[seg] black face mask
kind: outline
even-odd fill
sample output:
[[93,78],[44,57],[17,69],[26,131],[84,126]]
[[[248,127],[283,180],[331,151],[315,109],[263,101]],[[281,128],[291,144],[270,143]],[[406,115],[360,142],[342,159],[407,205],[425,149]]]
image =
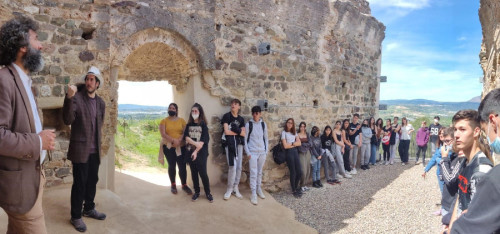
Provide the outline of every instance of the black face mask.
[[368,127],[368,125],[366,124],[362,124],[362,127]]
[[168,115],[171,116],[175,116],[176,114],[176,112],[174,111],[168,111]]

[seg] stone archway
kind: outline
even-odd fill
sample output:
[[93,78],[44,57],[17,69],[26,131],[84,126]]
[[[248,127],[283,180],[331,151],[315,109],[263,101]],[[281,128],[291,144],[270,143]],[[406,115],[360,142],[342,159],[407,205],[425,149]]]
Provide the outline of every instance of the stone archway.
[[[176,95],[181,96],[185,103],[194,103],[193,89],[187,86],[193,83],[192,79],[201,80],[202,73],[202,69],[199,63],[199,57],[195,50],[185,38],[178,33],[158,28],[150,28],[135,33],[129,37],[126,41],[115,47],[110,47],[110,81],[113,100],[118,98],[118,81],[122,80],[144,82],[156,80],[161,81],[166,81],[175,87]],[[107,138],[111,140],[110,149],[107,153],[107,159],[105,165],[101,166],[100,177],[105,179],[100,183],[106,183],[102,186],[114,191],[114,159],[115,161],[114,134],[116,131],[116,123],[118,114],[117,101],[108,111],[114,128],[112,131],[107,131]]]

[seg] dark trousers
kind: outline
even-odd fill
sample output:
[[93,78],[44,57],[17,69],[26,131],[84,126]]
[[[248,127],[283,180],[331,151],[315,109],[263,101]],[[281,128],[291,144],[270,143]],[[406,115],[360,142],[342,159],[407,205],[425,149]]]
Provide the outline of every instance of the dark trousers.
[[420,153],[421,151],[422,153],[423,162],[425,165],[425,159],[426,155],[427,145],[423,145],[425,146],[417,146],[416,161],[417,162],[419,161]]
[[81,218],[82,214],[82,207],[84,200],[85,202],[83,208],[86,211],[94,210],[95,206],[94,200],[96,193],[96,185],[98,181],[98,171],[100,163],[99,155],[97,153],[93,154],[90,154],[89,159],[86,163],[73,163],[73,183],[71,191],[71,216],[73,219],[77,219]]
[[286,159],[287,165],[289,169],[290,175],[290,179],[291,187],[293,192],[297,191],[299,188],[298,184],[301,178],[302,174],[299,157],[298,152],[296,148],[292,148],[290,149],[286,149]]
[[383,160],[385,161],[389,161],[390,157],[390,145],[382,144],[383,152]]
[[403,163],[407,163],[409,159],[409,150],[410,140],[400,140],[400,142],[398,148],[400,155],[401,160]]
[[170,179],[172,185],[175,184],[176,170],[176,163],[179,169],[179,176],[181,180],[182,185],[186,185],[187,175],[186,164],[184,154],[184,148],[182,148],[182,152],[180,156],[177,156],[175,151],[176,151],[175,147],[171,147],[169,150],[166,146],[167,145],[163,145],[163,151],[168,163],[168,171]]
[[210,189],[209,178],[207,172],[207,161],[208,155],[204,155],[198,154],[196,160],[191,162],[190,163],[191,174],[195,193],[200,193],[199,177],[201,177],[202,182],[204,187],[205,194],[210,194]]
[[[345,149],[343,156],[344,168],[347,171],[351,171],[350,162],[349,154],[350,148],[349,150]],[[340,164],[339,166],[341,166]]]

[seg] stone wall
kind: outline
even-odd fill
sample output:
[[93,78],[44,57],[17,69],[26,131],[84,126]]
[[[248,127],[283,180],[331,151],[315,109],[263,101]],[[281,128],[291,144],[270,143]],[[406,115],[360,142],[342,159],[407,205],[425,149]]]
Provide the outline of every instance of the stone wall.
[[500,73],[498,73],[497,68],[500,61],[500,2],[492,0],[481,0],[480,3],[479,16],[482,27],[483,37],[483,41],[481,46],[481,50],[479,54],[481,67],[482,67],[484,76],[483,79],[483,96],[487,94],[491,90],[500,87]]
[[[242,114],[245,118],[250,119],[250,108],[260,100],[267,100],[269,107],[263,116],[269,127],[271,145],[276,144],[285,120],[290,117],[308,123],[308,130],[315,124],[321,128],[328,124],[333,125],[335,120],[351,117],[353,113],[359,113],[364,117],[377,115],[381,49],[385,27],[371,15],[368,3],[364,0],[340,0],[334,1],[320,0],[302,1],[280,0],[252,0],[230,1],[217,0],[179,1],[126,1],[109,3],[105,1],[82,1],[77,4],[64,1],[52,1],[42,0],[11,3],[4,0],[0,12],[19,12],[30,15],[42,25],[39,35],[44,45],[44,55],[47,61],[44,71],[33,75],[39,104],[44,116],[44,126],[52,126],[58,130],[58,145],[49,161],[45,164],[50,183],[70,182],[70,163],[64,159],[68,144],[68,128],[58,120],[66,84],[81,81],[82,75],[90,65],[97,65],[103,73],[104,81],[97,93],[106,101],[107,112],[103,134],[102,154],[114,158],[114,134],[116,130],[117,116],[118,80],[140,81],[165,80],[174,85],[178,93],[193,92],[208,92],[220,101],[220,105],[227,106],[232,98],[242,99]],[[219,122],[223,113],[209,115],[211,135],[210,154],[214,165],[221,168],[221,179],[211,179],[215,183],[225,180],[226,160],[220,148],[221,128]],[[263,181],[268,191],[288,187],[287,170],[284,165],[277,166],[269,155],[265,168]],[[187,91],[187,86],[192,78],[198,76],[204,90]],[[257,48],[262,43],[270,43],[271,52],[266,55],[258,55]],[[245,161],[243,181],[248,176],[248,166]]]

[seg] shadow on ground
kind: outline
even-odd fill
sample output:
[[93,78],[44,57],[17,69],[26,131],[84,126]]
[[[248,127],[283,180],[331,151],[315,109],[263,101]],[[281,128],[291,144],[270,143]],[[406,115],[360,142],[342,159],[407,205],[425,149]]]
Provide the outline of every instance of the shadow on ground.
[[371,166],[371,169],[364,171],[359,169],[358,174],[353,176],[353,179],[342,179],[342,185],[333,185],[327,184],[323,181],[324,188],[312,188],[299,199],[293,197],[290,190],[272,194],[276,200],[295,211],[296,215],[296,219],[305,224],[314,228],[321,233],[337,232],[347,226],[344,221],[353,217],[373,200],[373,195],[387,186],[405,171],[413,166],[413,164],[402,166],[400,162],[393,165],[383,165]]
[[[315,230],[295,220],[294,212],[278,203],[268,194],[267,198],[259,201],[259,205],[255,206],[250,203],[248,189],[241,190],[245,199],[240,200],[233,197],[226,202],[222,198],[226,188],[222,186],[212,187],[215,203],[209,203],[203,192],[197,202],[192,202],[190,197],[181,191],[176,195],[170,194],[170,187],[156,185],[116,171],[115,178],[115,193],[108,190],[98,190],[96,198],[96,208],[108,215],[106,221],[100,221],[84,218],[88,228],[87,233],[206,233],[315,233]],[[46,189],[43,198],[43,205],[48,233],[55,234],[77,233],[69,223],[70,213],[70,194],[71,186],[65,186]],[[7,218],[4,212],[0,209],[0,233],[5,233],[7,226]]]

